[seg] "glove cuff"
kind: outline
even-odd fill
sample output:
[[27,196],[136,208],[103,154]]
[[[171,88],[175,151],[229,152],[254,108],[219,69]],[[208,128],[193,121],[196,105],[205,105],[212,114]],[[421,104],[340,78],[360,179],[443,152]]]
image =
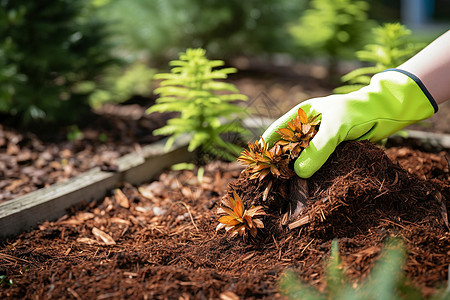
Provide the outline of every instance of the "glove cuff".
[[403,74],[407,76],[413,80],[422,91],[429,101],[432,106],[433,106],[434,112],[435,114],[438,110],[438,105],[434,99],[431,94],[419,78],[413,74],[404,70],[399,69],[395,68],[390,68],[392,69],[387,69],[380,73],[391,71],[395,71]]

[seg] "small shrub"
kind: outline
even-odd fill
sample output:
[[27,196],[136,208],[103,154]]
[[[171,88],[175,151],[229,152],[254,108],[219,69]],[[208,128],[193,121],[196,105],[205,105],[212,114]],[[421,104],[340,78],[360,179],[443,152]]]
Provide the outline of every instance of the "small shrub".
[[[403,244],[397,240],[390,240],[382,252],[381,256],[375,264],[367,280],[359,284],[353,284],[345,275],[344,269],[340,260],[337,240],[332,243],[331,253],[325,272],[326,287],[322,293],[312,287],[298,280],[296,276],[292,271],[288,271],[283,274],[280,283],[281,291],[290,299],[311,299],[318,300],[322,299],[347,300],[378,299],[386,300],[409,299],[423,299],[419,290],[415,288],[408,282],[402,269],[406,260],[406,256]],[[450,296],[449,289],[437,293],[433,298],[443,300]]]
[[158,135],[171,135],[165,147],[170,148],[177,137],[187,133],[192,134],[188,150],[193,151],[199,148],[205,152],[201,154],[209,153],[233,161],[242,148],[224,140],[220,134],[234,132],[241,133],[245,131],[237,120],[236,116],[244,112],[242,108],[230,102],[237,100],[247,100],[246,96],[237,93],[238,91],[234,85],[218,81],[227,78],[228,74],[236,72],[234,68],[217,68],[224,65],[224,61],[216,60],[209,61],[205,56],[206,50],[200,49],[187,49],[186,53],[181,53],[178,60],[171,61],[171,73],[164,73],[155,75],[155,79],[163,79],[160,86],[154,92],[161,95],[156,104],[149,108],[146,112],[179,112],[179,116],[169,120],[167,125],[153,132]]
[[337,64],[338,58],[351,56],[353,50],[357,49],[363,42],[368,31],[372,24],[368,19],[367,13],[369,6],[366,1],[356,0],[336,0],[332,1],[326,0],[312,0],[311,4],[311,8],[307,9],[300,18],[298,22],[290,27],[290,32],[299,47],[308,55],[314,57],[326,57],[329,61],[329,73],[333,76]]
[[343,76],[341,80],[348,84],[333,90],[337,93],[348,93],[359,89],[364,86],[369,84],[371,77],[375,74],[387,69],[397,67],[418,52],[424,45],[421,43],[414,43],[411,39],[411,31],[404,26],[398,23],[388,23],[372,29],[372,33],[374,42],[364,46],[363,50],[357,51],[356,56],[361,62],[371,64],[371,66],[363,67],[357,69]]
[[0,42],[0,110],[21,120],[26,124],[36,120],[55,121],[72,121],[89,108],[87,101],[88,95],[77,93],[74,89],[76,83],[85,80],[94,80],[108,66],[114,61],[109,53],[110,47],[107,41],[108,34],[104,23],[93,19],[86,1],[45,0],[39,1],[11,0],[2,0],[0,4],[0,34],[3,38]]

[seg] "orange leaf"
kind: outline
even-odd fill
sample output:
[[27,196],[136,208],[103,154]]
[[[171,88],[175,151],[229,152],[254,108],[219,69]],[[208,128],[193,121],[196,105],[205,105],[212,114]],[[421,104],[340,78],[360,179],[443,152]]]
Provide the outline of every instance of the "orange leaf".
[[222,209],[230,216],[236,219],[240,218],[242,216],[238,216],[237,214],[235,214],[234,210],[224,207]]
[[300,121],[304,124],[308,123],[308,118],[305,112],[300,108],[298,110],[298,115],[300,119]]
[[294,120],[288,122],[287,124],[287,128],[288,128],[293,131],[297,130],[296,129],[296,128],[294,124],[297,119],[296,117]]
[[232,202],[230,200],[231,197],[226,196],[224,197],[223,197],[221,201],[223,205],[224,205],[229,208],[232,208],[233,206]]
[[238,195],[233,190],[233,194],[235,201],[236,204],[235,205],[233,208],[234,211],[239,218],[242,218],[244,210],[243,204],[242,201]]
[[287,128],[279,128],[277,132],[278,133],[284,137],[284,136],[288,137],[292,137],[294,134],[295,133],[291,130]]
[[240,223],[237,219],[231,216],[227,215],[225,216],[220,217],[218,221],[221,223],[232,226],[236,225]]
[[310,124],[314,126],[314,125],[318,125],[320,123],[320,119],[318,118],[322,115],[320,114],[315,115],[314,118],[313,116],[309,122]]

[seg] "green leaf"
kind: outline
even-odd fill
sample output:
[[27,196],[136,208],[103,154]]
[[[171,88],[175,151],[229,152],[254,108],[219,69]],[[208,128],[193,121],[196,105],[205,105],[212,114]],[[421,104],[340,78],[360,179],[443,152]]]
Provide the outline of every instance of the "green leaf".
[[346,277],[344,271],[341,267],[341,261],[340,263],[338,243],[337,239],[332,241],[331,253],[327,268],[326,269],[326,276],[327,290],[328,294],[333,295],[338,294],[340,291],[347,283]]
[[299,299],[310,300],[325,300],[326,298],[320,295],[318,291],[313,288],[309,286],[304,284],[298,280],[294,272],[288,270],[283,273],[281,277],[280,284],[282,294],[287,296],[289,300],[295,300]]
[[[374,74],[382,71],[384,71],[379,69],[381,68],[374,66],[371,67],[359,68],[348,73],[341,78],[344,82],[353,80],[363,75],[370,74]],[[370,81],[370,76],[369,78],[369,82],[367,82],[367,85]]]
[[198,132],[196,133],[195,133],[189,144],[188,149],[188,151],[192,152],[193,151],[199,147],[204,144],[208,141],[210,137],[208,133],[204,132]]

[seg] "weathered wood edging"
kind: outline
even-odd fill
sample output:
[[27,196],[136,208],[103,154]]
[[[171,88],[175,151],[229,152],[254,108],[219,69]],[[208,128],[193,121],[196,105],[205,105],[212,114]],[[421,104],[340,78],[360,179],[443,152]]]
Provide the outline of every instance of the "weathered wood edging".
[[128,154],[113,161],[118,167],[118,172],[109,172],[101,171],[99,167],[94,168],[67,181],[50,186],[0,204],[0,239],[34,228],[40,223],[46,220],[55,220],[67,213],[68,208],[82,202],[86,203],[100,199],[105,196],[106,192],[122,182],[129,182],[135,185],[149,180],[166,168],[174,164],[191,160],[194,154],[187,152],[188,136],[177,141],[170,151],[164,151],[165,140],[143,147],[141,151]]

